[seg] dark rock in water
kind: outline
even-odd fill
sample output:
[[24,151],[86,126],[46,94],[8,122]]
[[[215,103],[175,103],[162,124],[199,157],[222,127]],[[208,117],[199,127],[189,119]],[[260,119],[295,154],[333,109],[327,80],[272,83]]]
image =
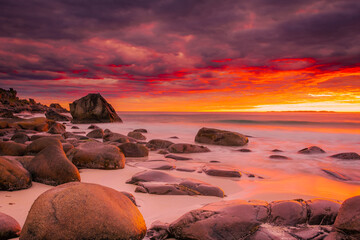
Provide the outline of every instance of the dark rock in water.
[[77,126],[72,126],[71,129],[79,129],[79,127]]
[[[12,191],[17,190],[29,188],[32,185],[31,180],[31,176],[30,174],[18,161],[0,157],[0,190]],[[0,237],[1,235],[1,214],[0,216]],[[2,239],[1,236],[0,239]]]
[[207,147],[198,145],[182,143],[175,143],[177,144],[173,144],[168,147],[167,150],[172,153],[199,153],[210,152],[210,151]]
[[88,137],[80,135],[75,134],[71,132],[65,132],[64,134],[63,132],[63,137],[66,139],[70,138],[74,138],[78,140],[85,140],[89,139]]
[[145,157],[149,155],[149,151],[148,148],[143,145],[135,143],[123,143],[119,145],[118,146],[118,147],[120,150],[125,156],[126,157]]
[[344,232],[354,236],[359,237],[353,239],[360,239],[360,196],[355,196],[345,200],[342,204],[339,210],[338,215],[336,219],[334,224],[334,228],[335,230]]
[[125,143],[128,142],[136,142],[136,140],[127,136],[126,136],[122,134],[110,132],[107,133],[105,129],[103,138],[104,142],[110,141],[113,142]]
[[51,109],[49,109],[45,114],[46,118],[49,119],[56,121],[71,121],[71,117],[64,115],[60,113],[55,110]]
[[282,155],[270,155],[269,158],[274,159],[279,159],[288,160],[291,159],[287,157]]
[[49,107],[55,110],[60,113],[68,113],[69,111],[64,108],[58,103],[51,103]]
[[21,228],[19,224],[15,219],[8,215],[0,212],[0,239],[7,239],[16,238],[20,236]]
[[132,131],[134,132],[147,133],[149,132],[145,129],[141,129],[143,128],[139,129],[136,129]]
[[272,152],[284,152],[281,150],[277,149],[273,149]]
[[134,138],[138,140],[146,140],[146,137],[140,132],[130,132],[126,135],[129,137]]
[[7,141],[5,142],[0,142],[0,155],[18,156],[21,156],[25,154],[26,149],[26,145],[24,144],[18,143],[11,141]]
[[180,156],[175,155],[171,154],[167,154],[169,155],[165,155],[165,158],[169,158],[181,161],[192,160],[192,158]]
[[324,172],[332,177],[336,178],[336,179],[344,181],[348,181],[352,179],[351,178],[347,176],[342,174],[342,173],[329,169],[320,169]]
[[91,124],[88,128],[89,129],[95,129],[100,128],[96,125]]
[[268,216],[268,208],[266,203],[254,202],[248,202],[241,200],[230,200],[232,201],[227,201],[209,204],[201,208],[189,212],[170,224],[169,229],[170,233],[177,239],[197,239],[201,240],[236,239],[245,239],[256,231],[263,222],[265,222]]
[[246,136],[239,133],[222,130],[210,128],[201,128],[198,132],[195,138],[195,142],[210,144],[218,145],[231,146],[242,146],[248,143],[248,139]]
[[270,206],[271,212],[269,221],[275,225],[296,226],[294,225],[306,223],[307,217],[307,212],[306,205],[305,203],[301,201],[290,200],[286,200],[284,201],[275,201],[270,203]]
[[61,141],[56,138],[48,137],[44,137],[36,140],[35,140],[26,147],[26,153],[31,155],[39,153],[40,151],[49,146],[55,146],[61,148],[62,148],[62,146]]
[[21,143],[23,144],[31,139],[30,138],[30,137],[24,133],[20,132],[18,132],[14,134],[11,138],[11,140],[17,143]]
[[114,146],[96,142],[88,142],[68,151],[67,154],[69,160],[73,162],[77,167],[82,168],[108,169],[115,169],[120,168],[120,169],[124,168],[125,164],[125,158],[118,148]]
[[179,137],[175,136],[170,137],[168,138],[175,139],[179,139]]
[[249,152],[253,152],[249,149],[244,148],[242,149],[235,150],[241,152],[247,152],[245,153]]
[[77,100],[70,104],[70,111],[73,118],[72,123],[93,123],[116,122],[122,122],[122,121],[115,111],[113,107],[99,94],[89,94],[82,98]]
[[177,167],[176,169],[177,171],[190,172],[194,172],[197,170],[195,168],[187,167]]
[[106,239],[110,240],[123,239],[141,240],[145,236],[146,230],[145,222],[140,212],[130,199],[122,193],[110,188],[96,184],[84,183],[69,183],[51,189],[40,195],[35,201],[31,208],[21,232],[20,239],[50,239],[54,240],[69,239]]
[[88,133],[86,136],[90,138],[103,138],[104,134],[104,131],[100,128],[96,128],[98,129],[95,129]]
[[66,132],[65,128],[66,130],[66,128],[63,124],[59,123],[56,123],[52,124],[52,125],[48,131],[48,133],[55,134],[62,134]]
[[59,185],[64,183],[76,181],[80,181],[80,175],[78,170],[73,163],[70,162],[63,151],[62,147],[52,145],[47,147],[42,150],[32,159],[27,168],[33,177],[33,181],[39,182],[50,185]]
[[203,168],[203,171],[208,175],[212,176],[227,177],[237,177],[237,178],[241,177],[241,173],[238,170],[224,167],[217,167],[211,166],[207,166]]
[[298,151],[298,153],[305,154],[315,154],[324,153],[326,152],[322,149],[316,146],[310,146],[312,147],[305,148]]
[[162,149],[158,151],[158,155],[159,154],[165,155],[170,153],[166,150]]
[[220,163],[220,161],[216,160],[212,160],[208,162],[212,163]]
[[149,141],[146,145],[146,147],[147,147],[151,150],[155,150],[164,149],[168,148],[170,145],[175,144],[172,142],[167,140],[157,139],[153,139]]
[[158,170],[171,170],[175,168],[175,166],[167,161],[163,160],[152,160],[150,161],[140,162],[135,165],[138,167],[144,167],[149,169]]
[[135,174],[127,183],[139,185],[139,187],[134,191],[153,194],[166,195],[200,195],[211,196],[224,197],[224,193],[221,189],[217,187],[201,181],[200,180],[183,178],[179,178],[164,172],[149,170]]
[[360,155],[354,152],[348,152],[344,153],[341,153],[330,156],[330,157],[335,158],[336,158],[344,160],[360,160]]
[[306,201],[306,203],[308,207],[308,224],[313,225],[333,225],[337,216],[339,209],[341,205],[339,202],[323,199],[314,199]]

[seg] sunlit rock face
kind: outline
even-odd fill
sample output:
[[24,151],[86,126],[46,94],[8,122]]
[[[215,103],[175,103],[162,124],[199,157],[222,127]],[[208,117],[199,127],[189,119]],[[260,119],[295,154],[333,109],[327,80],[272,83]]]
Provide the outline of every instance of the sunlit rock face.
[[40,195],[35,201],[30,210],[21,233],[20,239],[51,239],[55,240],[59,239],[127,239],[140,240],[145,236],[146,230],[145,222],[141,213],[131,200],[124,194],[113,189],[96,184],[82,183],[68,183],[51,189]]
[[70,104],[70,112],[73,118],[72,123],[94,123],[117,122],[123,122],[120,118],[116,113],[113,107],[99,94],[89,94],[84,97],[77,100]]

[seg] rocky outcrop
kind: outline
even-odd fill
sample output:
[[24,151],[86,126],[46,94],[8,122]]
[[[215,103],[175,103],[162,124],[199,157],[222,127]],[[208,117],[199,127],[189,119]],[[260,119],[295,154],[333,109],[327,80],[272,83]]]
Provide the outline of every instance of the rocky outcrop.
[[70,112],[73,118],[72,123],[94,123],[117,122],[122,122],[122,121],[115,111],[113,107],[99,94],[89,94],[84,97],[77,100],[70,104]]
[[56,121],[71,121],[71,117],[65,115],[58,112],[57,111],[57,110],[50,109],[46,111],[45,115],[47,119],[50,119]]
[[143,145],[135,143],[121,143],[123,144],[119,144],[118,147],[120,150],[125,156],[126,157],[145,157],[149,155],[149,151],[148,148]]
[[184,178],[179,178],[164,172],[148,170],[136,174],[126,183],[135,184],[139,186],[135,189],[135,192],[140,192],[153,194],[166,195],[198,195],[211,196],[224,197],[224,192],[220,188],[201,181],[200,180]]
[[210,151],[207,147],[198,145],[182,143],[175,143],[177,144],[173,144],[168,147],[167,150],[172,153],[199,153],[210,152]]
[[360,155],[354,152],[348,152],[344,153],[341,153],[330,156],[330,157],[344,160],[360,160]]
[[19,224],[15,219],[8,215],[0,212],[0,239],[9,239],[19,237],[21,229],[20,225]]
[[206,128],[204,127],[199,130],[195,138],[195,142],[209,144],[217,145],[230,146],[243,146],[248,143],[248,139],[246,136],[236,132],[233,132],[222,130],[210,128]]
[[0,157],[0,190],[4,190],[9,191],[24,189],[28,188],[32,185],[30,173],[25,169],[23,167],[20,163],[15,160],[8,159],[6,158]]
[[18,156],[21,156],[25,154],[26,149],[26,145],[24,144],[18,143],[11,141],[7,141],[5,142],[0,142],[0,155]]
[[155,150],[164,149],[168,148],[170,145],[175,144],[172,142],[167,140],[157,139],[153,139],[149,141],[146,145],[146,147],[147,147],[151,150]]
[[87,142],[79,146],[68,151],[67,154],[69,160],[73,162],[77,167],[82,168],[108,169],[124,168],[125,164],[125,158],[123,153],[121,153],[119,149],[115,146],[105,144],[97,142]]
[[315,146],[312,146],[305,148],[298,151],[298,153],[305,154],[316,154],[325,153],[325,151],[319,147]]
[[28,171],[32,174],[33,181],[39,182],[50,185],[59,185],[64,183],[76,181],[80,181],[80,175],[78,169],[69,160],[66,156],[62,148],[62,147],[52,145],[45,148],[38,153],[31,161],[27,167]]
[[105,239],[113,240],[118,239],[125,239],[140,240],[145,236],[146,230],[145,222],[140,212],[130,199],[122,193],[110,188],[96,184],[84,183],[67,183],[49,190],[39,196],[33,204],[27,217],[20,236],[20,240],[50,239],[54,240],[71,239],[92,239],[96,240]]

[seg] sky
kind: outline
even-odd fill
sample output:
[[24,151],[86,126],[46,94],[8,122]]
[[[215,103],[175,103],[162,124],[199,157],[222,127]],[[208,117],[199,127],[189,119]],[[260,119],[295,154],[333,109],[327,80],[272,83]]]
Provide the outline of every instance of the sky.
[[32,98],[44,104],[59,102],[65,107],[71,102],[90,93],[100,93],[119,111],[333,111],[360,112],[360,0],[254,0],[250,1],[232,0],[141,0],[124,1],[120,0],[51,0],[0,0],[0,88],[15,88],[21,98]]

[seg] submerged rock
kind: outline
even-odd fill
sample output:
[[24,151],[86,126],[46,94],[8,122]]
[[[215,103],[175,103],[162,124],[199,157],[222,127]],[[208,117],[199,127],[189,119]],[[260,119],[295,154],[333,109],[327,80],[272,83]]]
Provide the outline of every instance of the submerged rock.
[[125,164],[125,157],[116,146],[109,145],[101,143],[95,142],[87,142],[79,146],[68,151],[67,154],[69,160],[73,162],[77,167],[82,168],[108,169],[115,169],[120,168],[120,169],[124,168]]
[[270,155],[269,158],[273,159],[277,159],[288,160],[291,158],[281,155]]
[[122,121],[115,111],[113,107],[99,94],[89,94],[84,97],[77,100],[70,104],[70,111],[73,118],[72,123],[94,123],[117,122],[122,122]]
[[146,230],[145,222],[140,212],[130,199],[122,193],[110,188],[96,184],[84,183],[68,183],[51,189],[40,195],[35,201],[31,208],[21,232],[20,239],[50,239],[54,240],[71,239],[92,239],[96,240],[105,239],[113,240],[118,239],[127,239],[140,240],[145,236]]
[[312,146],[305,148],[298,151],[298,153],[303,154],[316,154],[325,153],[325,151],[319,147],[315,146]]
[[198,195],[211,196],[224,197],[224,192],[220,188],[201,181],[196,179],[179,178],[164,172],[149,170],[135,174],[129,181],[128,179],[127,183],[139,185],[135,191],[138,192],[163,195]]
[[330,157],[335,158],[336,158],[344,160],[360,160],[360,155],[354,152],[348,152],[344,153],[341,153],[330,156]]
[[145,129],[141,128],[140,129],[136,129],[132,131],[134,132],[147,133],[149,132]]
[[248,139],[246,136],[236,132],[233,132],[222,130],[210,128],[206,128],[204,127],[199,130],[195,138],[195,142],[218,145],[231,146],[243,146],[248,143]]
[[15,219],[8,215],[0,212],[0,239],[7,239],[16,238],[20,236],[20,234],[21,228],[19,224]]
[[172,153],[199,153],[210,152],[210,151],[207,147],[198,145],[182,143],[175,143],[177,144],[173,144],[168,147],[167,150]]
[[352,180],[351,179],[351,178],[341,173],[334,170],[328,169],[320,169],[324,172],[330,176],[339,180],[346,181]]
[[17,190],[29,188],[32,184],[31,180],[31,176],[30,174],[18,161],[0,157],[0,190],[12,191]]
[[170,224],[169,229],[170,233],[177,239],[217,240],[244,239],[256,231],[263,222],[265,222],[268,216],[268,208],[266,203],[254,202],[248,202],[241,200],[233,200],[209,204],[203,207],[189,212]]

